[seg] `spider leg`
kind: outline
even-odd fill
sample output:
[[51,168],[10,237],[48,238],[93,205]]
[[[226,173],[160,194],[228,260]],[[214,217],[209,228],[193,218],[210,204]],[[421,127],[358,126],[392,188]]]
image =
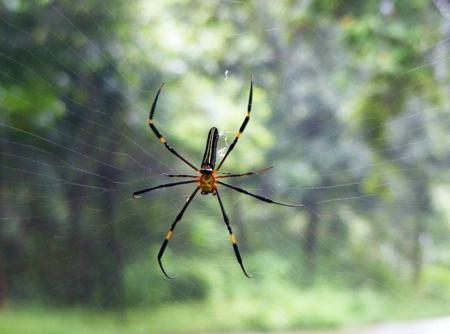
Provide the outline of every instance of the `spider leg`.
[[172,278],[166,272],[163,267],[161,259],[163,255],[168,243],[172,236],[172,235],[177,223],[181,220],[183,215],[185,211],[200,188],[198,186],[193,193],[187,198],[186,202],[181,210],[176,217],[174,222],[172,224],[166,235],[157,257],[159,265],[162,271],[167,278]]
[[230,238],[230,240],[232,243],[236,258],[241,267],[242,270],[247,278],[250,278],[245,269],[238,247],[235,236],[234,236],[229,219],[225,211],[225,209],[218,191],[216,187],[216,193],[223,216],[224,221],[229,232]]
[[237,177],[254,175],[264,173],[268,171],[274,167],[272,166],[268,167],[267,167],[260,170],[247,172],[243,173],[234,174],[232,173],[223,173],[223,175],[220,175],[216,177],[217,179],[233,177]]
[[178,177],[193,178],[197,178],[200,176],[181,174],[171,174],[163,173],[164,176],[169,177]]
[[159,139],[160,143],[164,144],[165,146],[169,151],[180,159],[187,164],[193,169],[198,172],[198,169],[191,163],[183,157],[173,148],[168,144],[166,140],[161,134],[154,124],[153,120],[153,116],[155,111],[158,98],[163,86],[164,86],[164,82],[160,87],[156,95],[152,104],[151,111],[150,111],[148,123],[151,129],[155,134],[158,139]]
[[251,108],[252,106],[253,85],[253,76],[251,80],[251,81],[249,97],[247,110],[247,114],[234,140],[228,149],[225,155],[219,164],[217,169],[215,170],[217,171],[219,170],[226,159],[227,157],[231,152],[234,148],[241,135],[245,129],[246,126],[250,119]]
[[220,181],[217,181],[217,183],[235,190],[237,191],[253,197],[265,202],[284,206],[293,207],[302,207],[305,205],[299,204],[290,204],[278,202],[262,196],[251,193],[244,189],[230,185]]
[[171,187],[179,185],[197,182],[196,180],[188,180],[190,181],[185,181],[170,183],[164,184],[149,188],[137,191],[133,193],[133,197],[135,198],[139,198],[142,197],[143,194],[154,190],[162,188]]

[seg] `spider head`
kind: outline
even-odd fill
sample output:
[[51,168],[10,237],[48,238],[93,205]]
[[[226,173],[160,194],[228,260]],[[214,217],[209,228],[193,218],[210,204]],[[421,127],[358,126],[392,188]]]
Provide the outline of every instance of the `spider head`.
[[200,171],[200,172],[202,175],[206,174],[210,174],[214,173],[214,170],[212,168],[208,167],[206,168],[202,168]]

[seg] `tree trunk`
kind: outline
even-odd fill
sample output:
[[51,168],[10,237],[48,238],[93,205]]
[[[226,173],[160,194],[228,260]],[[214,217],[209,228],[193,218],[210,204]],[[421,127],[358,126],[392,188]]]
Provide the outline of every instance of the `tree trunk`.
[[84,259],[83,252],[83,238],[81,228],[81,217],[83,204],[81,200],[77,198],[77,188],[68,186],[66,198],[69,198],[69,230],[67,240],[68,238],[68,257],[70,261],[65,280],[70,281],[66,294],[67,301],[72,304],[86,301],[89,294],[87,290],[89,290],[84,280],[84,276],[87,270]]
[[411,256],[412,274],[412,278],[415,285],[419,284],[421,279],[423,264],[423,257],[422,238],[425,232],[425,228],[424,221],[425,217],[429,215],[431,211],[431,206],[429,193],[428,186],[428,180],[424,180],[421,182],[417,182],[417,185],[414,190],[416,194],[417,198],[417,204],[421,211],[415,219],[414,229],[413,236],[413,244]]
[[303,249],[309,272],[313,272],[315,268],[315,264],[317,256],[318,246],[318,240],[319,218],[316,212],[316,206],[314,201],[312,201],[307,205],[309,217],[307,225],[305,229],[304,238],[304,242]]
[[4,266],[4,262],[3,257],[1,252],[0,255],[0,308],[4,305],[6,304],[7,294],[7,282],[6,271]]
[[[101,198],[101,206],[103,213],[103,219],[105,223],[105,227],[103,231],[103,239],[106,240],[105,249],[106,252],[104,262],[104,267],[101,273],[104,277],[105,284],[102,286],[103,292],[103,300],[104,306],[115,308],[121,310],[124,306],[124,295],[125,297],[123,278],[123,256],[122,247],[116,231],[116,227],[114,222],[115,218],[115,201],[112,191],[106,191]],[[107,166],[114,164],[113,155],[109,154],[104,160],[106,164],[99,165],[97,170],[99,174],[103,176],[101,183],[103,188],[112,189],[116,186],[111,180],[116,180],[119,178],[114,169]],[[116,151],[118,148],[116,142],[109,144],[108,151]]]

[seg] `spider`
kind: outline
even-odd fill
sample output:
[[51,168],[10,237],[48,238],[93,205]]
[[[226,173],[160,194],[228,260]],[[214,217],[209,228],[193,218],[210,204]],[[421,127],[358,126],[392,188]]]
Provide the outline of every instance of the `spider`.
[[133,198],[139,198],[143,195],[157,189],[172,187],[185,184],[196,183],[196,187],[192,194],[187,198],[186,202],[172,224],[167,233],[157,256],[159,265],[163,273],[166,277],[171,278],[166,272],[162,264],[162,258],[167,245],[172,236],[177,223],[181,220],[184,213],[200,189],[202,195],[212,194],[217,197],[225,225],[226,225],[236,258],[242,270],[246,277],[250,278],[244,266],[239,250],[236,239],[222,201],[218,187],[220,185],[234,190],[268,203],[291,207],[302,207],[303,205],[288,204],[275,201],[259,195],[251,193],[244,189],[226,183],[220,180],[227,178],[239,177],[253,175],[265,172],[273,167],[268,167],[260,170],[236,174],[232,173],[219,173],[220,169],[228,156],[232,151],[249,122],[252,104],[253,88],[253,78],[250,84],[249,100],[248,101],[247,114],[233,141],[226,152],[216,169],[217,144],[219,137],[219,132],[217,128],[213,127],[209,130],[204,155],[199,169],[183,157],[172,147],[168,143],[156,127],[154,123],[153,118],[159,96],[164,84],[161,85],[154,99],[152,104],[148,122],[151,129],[162,144],[172,153],[193,169],[198,175],[174,174],[163,174],[168,177],[178,178],[178,177],[192,179],[179,182],[168,183],[137,191],[133,193]]

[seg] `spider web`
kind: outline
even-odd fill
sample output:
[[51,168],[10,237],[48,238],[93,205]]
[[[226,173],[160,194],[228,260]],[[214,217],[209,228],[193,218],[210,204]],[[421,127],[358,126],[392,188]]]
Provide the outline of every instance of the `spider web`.
[[[90,15],[85,18],[97,28],[92,37],[54,2],[48,2],[59,28],[71,28],[90,48],[83,54],[66,41],[58,28],[48,33],[67,46],[68,59],[54,53],[49,45],[23,51],[20,57],[0,51],[1,61],[28,74],[43,93],[49,90],[62,91],[70,85],[67,73],[74,79],[85,75],[70,64],[74,61],[84,62],[89,69],[95,68],[95,57],[107,58],[112,71],[97,75],[121,101],[119,117],[99,107],[95,97],[89,98],[68,95],[64,105],[33,101],[21,89],[26,83],[6,69],[0,69],[1,77],[10,87],[1,90],[2,108],[22,110],[13,117],[1,116],[2,136],[2,241],[9,253],[17,234],[25,240],[16,261],[10,263],[15,294],[26,299],[41,298],[29,273],[21,272],[37,259],[29,253],[42,248],[44,254],[56,254],[44,248],[45,242],[63,250],[71,222],[81,229],[90,253],[103,252],[107,243],[118,261],[111,266],[111,257],[92,257],[82,267],[86,272],[61,280],[52,268],[59,268],[64,258],[41,258],[48,270],[48,294],[57,294],[75,285],[75,290],[82,289],[79,278],[97,274],[97,267],[121,266],[130,308],[169,303],[194,303],[206,295],[214,305],[229,303],[237,316],[244,300],[261,305],[250,311],[242,307],[242,319],[270,313],[264,326],[271,329],[305,325],[300,321],[292,326],[292,312],[308,313],[299,301],[291,301],[291,293],[310,299],[308,287],[322,286],[322,305],[341,301],[329,288],[342,285],[356,293],[345,307],[357,307],[372,290],[386,298],[400,300],[413,313],[421,314],[423,305],[416,294],[404,294],[401,284],[411,285],[414,268],[448,271],[448,212],[446,208],[447,182],[449,113],[444,103],[433,103],[425,98],[432,92],[419,96],[417,87],[426,86],[431,79],[409,74],[432,72],[444,99],[448,99],[448,21],[441,17],[449,11],[446,2],[436,2],[435,17],[443,21],[423,37],[422,60],[396,75],[400,89],[389,96],[388,108],[396,109],[400,99],[407,99],[400,112],[393,112],[383,128],[379,125],[362,127],[379,116],[357,113],[374,68],[350,54],[341,33],[327,25],[303,25],[306,38],[294,38],[292,44],[282,40],[288,25],[279,18],[289,17],[290,9],[273,4],[273,14],[257,5],[255,15],[265,16],[257,30],[243,27],[217,42],[205,21],[204,27],[192,24],[188,13],[173,11],[171,5],[135,4],[136,19],[127,23],[132,36],[128,43],[102,48],[94,39],[100,36],[112,39],[102,21]],[[208,129],[216,125],[221,131],[219,154],[223,156],[245,116],[251,74],[255,79],[252,119],[222,171],[243,172],[272,165],[276,168],[260,176],[235,179],[230,183],[280,201],[306,204],[306,209],[279,208],[224,189],[220,191],[239,243],[245,265],[253,279],[244,279],[232,251],[216,197],[197,195],[175,232],[164,257],[165,269],[179,279],[169,282],[160,273],[155,257],[167,230],[193,188],[189,185],[165,190],[137,200],[131,198],[133,191],[171,181],[162,174],[191,172],[159,144],[147,125],[149,105],[162,80],[166,81],[154,119],[167,141],[196,166],[200,162]],[[239,25],[234,7],[254,11],[252,3],[223,1],[214,19]],[[206,59],[225,43],[242,48],[235,53],[249,57],[238,62],[227,47],[224,59]],[[60,76],[48,79],[38,69],[45,57],[59,64]],[[167,31],[153,48],[143,45],[156,20],[158,32]],[[5,17],[1,19],[16,35],[31,36],[35,33]],[[379,13],[388,21],[396,7],[395,1],[380,1]],[[27,234],[42,232],[41,247],[27,241]],[[420,247],[417,261],[408,240],[416,236]],[[96,2],[110,16],[118,15],[103,1]],[[358,15],[356,7],[349,5],[343,19]],[[227,316],[212,312],[208,316],[223,324]],[[201,65],[183,59],[188,55],[202,60]],[[258,29],[266,43],[258,50]],[[438,303],[425,314],[440,314]],[[68,105],[85,110],[80,118]],[[104,283],[105,289],[115,289],[115,280]],[[183,40],[183,36],[196,36],[196,44]],[[128,85],[118,86],[111,73]],[[386,134],[370,142],[379,129]],[[22,56],[33,58],[34,67],[23,60]],[[42,23],[43,17],[37,12],[32,18]],[[72,7],[84,12],[86,3]],[[430,288],[443,289],[437,280]],[[409,19],[421,21],[420,12]],[[15,7],[16,1],[6,2],[6,6]],[[145,68],[163,68],[159,73]],[[413,77],[405,86],[402,80]],[[216,288],[204,283],[214,281]],[[193,276],[192,265],[199,271]]]

